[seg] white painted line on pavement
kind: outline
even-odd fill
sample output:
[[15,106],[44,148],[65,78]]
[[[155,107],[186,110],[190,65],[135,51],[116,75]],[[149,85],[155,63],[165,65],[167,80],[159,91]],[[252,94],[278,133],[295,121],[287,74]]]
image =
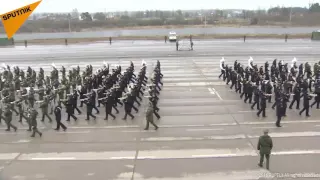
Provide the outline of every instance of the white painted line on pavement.
[[135,125],[125,125],[123,126],[76,126],[68,127],[68,129],[113,129],[128,128],[137,128],[141,126]]
[[[274,138],[278,138],[293,137],[315,137],[320,136],[320,132],[284,132],[282,133],[269,133],[270,136]],[[248,138],[258,138],[261,136],[250,136],[249,134]]]
[[125,157],[110,157],[111,160],[131,160],[132,158],[132,156],[129,156]]
[[56,133],[59,134],[86,134],[92,132],[90,131],[77,131],[71,132],[73,131],[68,131],[62,132],[64,131],[60,132],[62,131]]
[[210,88],[208,88],[208,89],[211,95],[212,93],[214,96],[215,92]]
[[222,98],[217,91],[213,88],[212,89],[214,93],[215,91],[215,93],[218,97],[220,100],[224,100]]
[[[232,148],[230,149],[194,149],[172,150],[149,150],[139,151],[139,155],[136,159],[181,159],[194,158],[192,159],[201,158],[206,158],[229,157],[244,157],[249,156],[254,157],[258,156],[257,152],[251,148],[238,149],[240,148]],[[110,151],[106,152],[74,152],[52,153],[39,153],[21,154],[18,158],[18,160],[44,160],[48,161],[65,160],[125,160],[123,159],[130,160],[135,159],[135,155],[136,151]],[[272,155],[299,155],[320,154],[320,150],[292,150],[290,151],[276,151],[272,152]],[[12,157],[8,157],[4,160],[12,160],[18,156],[13,156]],[[126,156],[121,156],[126,154]]]
[[221,128],[219,129],[187,129],[185,130],[191,132],[202,131],[220,131],[225,130]]
[[116,159],[131,158],[131,159],[135,157],[135,151],[106,151],[104,152],[71,152],[51,153],[39,153],[21,154],[18,158],[18,160],[109,160]]
[[[307,123],[320,123],[320,120],[304,120],[288,121],[284,120],[280,123],[283,124],[292,124]],[[256,125],[271,124],[275,124],[275,120],[274,122],[267,121],[269,122],[241,122],[238,124],[243,125]]]
[[181,115],[199,115],[197,114],[205,115],[209,115],[213,113],[211,112],[190,112],[188,113],[178,113]]
[[59,157],[55,158],[53,157],[50,157],[46,158],[32,158],[29,160],[36,160],[38,161],[43,160],[48,161],[63,160],[76,160],[76,158],[74,157]]
[[240,113],[247,113],[256,112],[258,111],[237,111]]
[[[275,126],[274,128],[273,126],[271,127],[272,126],[267,126],[265,127],[252,127],[252,129],[276,129],[280,128]],[[282,128],[283,128],[288,126],[282,126]]]
[[142,138],[139,140],[144,141],[192,141],[209,140],[229,140],[244,139],[246,138],[245,135],[241,134],[236,134],[238,135],[233,135],[217,136],[213,136],[195,137],[154,137]]
[[146,157],[155,157],[152,159],[173,159],[192,158],[208,158],[213,157],[211,158],[218,157],[228,157],[249,156],[257,156],[257,154],[255,150],[251,149],[187,149],[183,150],[173,150],[143,151],[139,151],[139,156],[138,158],[146,159]]
[[320,150],[294,150],[292,151],[285,151],[273,152],[270,154],[275,155],[300,155],[315,154],[320,154]]
[[10,160],[14,159],[20,155],[20,153],[0,153],[0,160]]
[[272,179],[277,176],[275,175],[274,175],[267,170],[260,168],[261,169],[257,169],[238,171],[223,171],[208,173],[203,173],[193,174],[189,173],[186,175],[180,177],[160,178],[145,178],[135,177],[136,180],[193,180],[197,179],[202,180],[251,180],[268,179]]

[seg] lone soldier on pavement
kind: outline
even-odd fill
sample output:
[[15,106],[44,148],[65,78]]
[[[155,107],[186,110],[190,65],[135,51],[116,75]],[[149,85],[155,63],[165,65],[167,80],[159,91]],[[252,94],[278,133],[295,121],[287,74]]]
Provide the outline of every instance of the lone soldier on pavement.
[[147,123],[146,121],[146,126],[144,130],[148,130],[149,128],[149,123],[151,123],[155,128],[156,131],[158,128],[158,126],[154,123],[153,119],[153,115],[154,111],[153,106],[151,102],[149,102],[149,106],[147,107],[146,114],[146,119]]
[[258,165],[258,166],[263,167],[264,156],[265,158],[266,156],[266,169],[270,170],[269,169],[269,163],[271,151],[273,147],[273,144],[272,139],[268,134],[268,130],[264,130],[264,135],[260,136],[259,139],[258,143],[257,148],[260,152],[260,161]]

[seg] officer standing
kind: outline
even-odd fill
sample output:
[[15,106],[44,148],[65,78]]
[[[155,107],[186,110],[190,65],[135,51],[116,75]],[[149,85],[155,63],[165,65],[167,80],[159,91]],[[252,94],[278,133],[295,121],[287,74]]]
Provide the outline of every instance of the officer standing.
[[146,112],[146,119],[147,123],[146,121],[146,126],[144,130],[148,130],[149,128],[149,123],[151,123],[155,128],[156,131],[158,128],[158,126],[154,123],[153,119],[153,115],[154,111],[153,106],[151,102],[150,101],[147,109]]
[[268,130],[264,130],[264,135],[260,136],[259,139],[257,147],[257,151],[258,149],[260,152],[260,161],[258,165],[259,167],[263,167],[264,156],[265,158],[266,156],[266,169],[270,170],[269,169],[269,164],[271,151],[273,147],[273,144],[272,139],[268,134]]
[[67,128],[61,121],[61,114],[62,110],[61,112],[62,108],[61,103],[62,102],[58,101],[58,105],[55,107],[54,112],[56,118],[56,122],[57,126],[55,130],[57,130],[57,132],[60,128],[60,126],[62,127],[65,132]]

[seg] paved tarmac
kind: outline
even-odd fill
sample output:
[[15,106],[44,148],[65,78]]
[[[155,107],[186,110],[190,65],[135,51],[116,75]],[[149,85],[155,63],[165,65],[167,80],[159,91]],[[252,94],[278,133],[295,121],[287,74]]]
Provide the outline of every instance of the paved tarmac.
[[[159,104],[161,119],[155,122],[161,127],[157,130],[144,131],[144,104],[140,107],[135,119],[125,121],[121,120],[124,113],[122,108],[116,120],[104,121],[103,107],[96,121],[85,122],[85,112],[77,116],[80,121],[67,123],[68,129],[65,133],[52,130],[56,123],[39,123],[40,129],[44,133],[43,137],[30,138],[25,123],[19,125],[16,119],[12,122],[20,128],[17,132],[5,132],[4,122],[0,127],[0,179],[11,180],[68,180],[72,179],[83,180],[192,180],[196,179],[207,180],[219,180],[290,179],[307,179],[311,177],[320,178],[319,160],[320,156],[320,112],[316,109],[311,109],[311,117],[299,116],[297,110],[288,110],[282,128],[275,128],[275,111],[268,107],[267,118],[258,118],[255,112],[246,104],[218,78],[221,53],[225,57],[226,63],[231,64],[237,59],[246,64],[248,57],[252,56],[255,63],[261,64],[279,57],[289,63],[295,55],[299,63],[318,61],[320,44],[299,40],[288,43],[265,41],[258,41],[245,44],[233,41],[214,41],[198,43],[194,51],[175,51],[174,45],[153,42],[137,44],[115,44],[111,46],[103,44],[41,47],[37,46],[23,47],[0,49],[0,61],[12,65],[18,65],[25,69],[30,65],[35,68],[43,67],[47,72],[51,70],[50,64],[54,62],[58,67],[62,65],[69,68],[79,65],[83,68],[90,63],[96,68],[102,67],[102,62],[106,61],[112,65],[117,64],[127,67],[132,59],[136,67],[136,72],[140,67],[142,58],[146,61],[150,70],[158,58],[161,63],[164,85]],[[259,158],[256,148],[258,138],[267,127],[274,142],[270,171],[257,167]]]
[[[210,26],[206,27],[196,27],[170,28],[158,28],[136,29],[116,29],[101,31],[77,32],[66,32],[44,33],[19,33],[15,34],[14,39],[17,40],[47,39],[76,38],[92,38],[109,37],[130,36],[128,37],[137,36],[145,37],[148,36],[168,36],[169,32],[174,31],[179,35],[182,36],[206,34],[210,35],[215,34],[237,34],[241,35],[248,34],[294,34],[306,34],[310,33],[310,37],[312,32],[320,29],[320,27],[290,27],[286,28],[280,27],[256,27],[258,26],[252,27],[253,26],[245,27],[225,27]],[[1,34],[0,32],[0,37],[7,37],[5,33]]]

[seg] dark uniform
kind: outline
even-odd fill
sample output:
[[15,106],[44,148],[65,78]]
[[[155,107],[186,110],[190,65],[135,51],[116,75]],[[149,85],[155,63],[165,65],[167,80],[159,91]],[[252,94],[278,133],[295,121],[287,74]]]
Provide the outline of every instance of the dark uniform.
[[310,101],[312,98],[313,97],[309,96],[309,94],[305,91],[302,96],[303,96],[303,107],[304,105],[303,109],[299,112],[300,116],[304,111],[306,111],[306,115],[307,117],[311,116],[309,114],[309,105]]
[[61,122],[61,117],[62,119],[61,115],[62,109],[61,102],[59,101],[57,106],[55,107],[54,112],[56,119],[57,126],[55,130],[59,130],[61,125],[61,127],[62,127],[64,131],[68,128]]

